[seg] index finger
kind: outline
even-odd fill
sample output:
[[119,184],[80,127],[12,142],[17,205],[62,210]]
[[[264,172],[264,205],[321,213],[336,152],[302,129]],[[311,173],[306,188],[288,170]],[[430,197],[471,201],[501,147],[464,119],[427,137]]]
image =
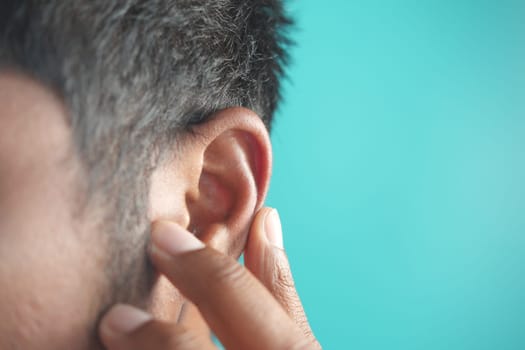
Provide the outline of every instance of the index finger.
[[155,225],[152,235],[152,244],[150,248],[151,259],[159,271],[164,274],[182,293],[198,307],[202,315],[220,340],[228,348],[273,349],[286,349],[297,348],[303,341],[301,334],[283,309],[264,286],[249,272],[234,260],[205,245],[190,233],[172,222],[160,222]]

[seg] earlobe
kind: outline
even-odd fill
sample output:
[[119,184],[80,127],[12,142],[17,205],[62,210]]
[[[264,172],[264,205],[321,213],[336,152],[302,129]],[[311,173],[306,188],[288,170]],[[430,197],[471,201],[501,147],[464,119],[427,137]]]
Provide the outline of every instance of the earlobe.
[[[246,236],[253,217],[264,201],[268,187],[271,171],[271,146],[266,128],[258,116],[249,110],[242,108],[230,108],[218,112],[207,121],[194,127],[193,131],[182,138],[182,154],[177,154],[171,164],[165,164],[156,171],[165,172],[160,178],[166,179],[167,174],[173,178],[172,185],[177,184],[179,188],[171,188],[155,181],[159,174],[152,177],[152,192],[161,193],[164,198],[167,192],[172,192],[171,201],[178,200],[178,205],[167,204],[164,199],[164,205],[172,205],[171,214],[166,218],[166,212],[158,219],[185,218],[183,222],[178,222],[193,232],[203,241],[224,252],[234,256],[240,255],[246,241]],[[155,202],[155,196],[150,196],[150,201]]]

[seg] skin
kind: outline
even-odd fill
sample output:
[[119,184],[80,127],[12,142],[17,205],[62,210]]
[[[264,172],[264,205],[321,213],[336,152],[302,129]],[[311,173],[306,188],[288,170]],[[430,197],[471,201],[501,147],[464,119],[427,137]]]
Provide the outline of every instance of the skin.
[[0,349],[33,349],[45,347],[56,349],[65,349],[72,344],[90,344],[91,330],[86,326],[96,318],[96,308],[105,287],[98,271],[102,268],[102,256],[94,248],[97,243],[88,234],[90,230],[89,225],[82,225],[73,215],[79,169],[79,165],[71,154],[70,137],[62,105],[48,90],[28,79],[12,75],[1,75],[0,81],[0,254],[2,262],[0,266],[0,310]]
[[127,349],[131,350],[148,349],[168,350],[217,349],[209,340],[209,335],[201,320],[208,324],[227,349],[321,349],[306,320],[305,314],[294,286],[286,256],[282,247],[282,233],[275,209],[264,208],[257,215],[252,225],[245,255],[246,269],[234,260],[201,243],[190,233],[172,222],[160,222],[155,225],[149,252],[154,265],[187,297],[193,309],[197,304],[198,312],[173,323],[161,321],[138,309],[123,305],[119,305],[110,310],[101,323],[100,332],[105,345],[112,350]]
[[[72,132],[67,122],[67,113],[61,101],[45,87],[31,79],[11,72],[0,73],[0,268],[0,349],[100,349],[100,338],[108,349],[135,349],[189,349],[193,338],[204,349],[209,348],[209,325],[229,348],[257,348],[246,343],[265,344],[272,348],[317,348],[295,290],[284,251],[266,240],[264,224],[269,209],[261,209],[268,186],[271,169],[271,148],[266,130],[254,112],[238,108],[221,111],[207,123],[198,127],[195,134],[180,137],[183,151],[164,161],[152,175],[147,217],[152,223],[152,242],[157,242],[157,253],[164,248],[161,237],[171,237],[175,226],[201,246],[185,254],[149,254],[159,274],[147,299],[138,303],[146,307],[147,322],[124,335],[114,330],[119,318],[112,310],[99,322],[107,307],[107,296],[120,292],[112,290],[105,269],[112,253],[97,222],[96,211],[83,212],[79,207],[86,179],[80,163],[73,149]],[[244,251],[249,273],[234,261]],[[201,276],[207,276],[218,282],[212,289]],[[275,322],[265,323],[260,317],[262,311]],[[233,323],[226,321],[229,314],[236,315]],[[133,341],[133,348],[127,336],[141,336]],[[278,344],[271,343],[276,337],[283,340]],[[196,236],[186,233],[189,228]]]

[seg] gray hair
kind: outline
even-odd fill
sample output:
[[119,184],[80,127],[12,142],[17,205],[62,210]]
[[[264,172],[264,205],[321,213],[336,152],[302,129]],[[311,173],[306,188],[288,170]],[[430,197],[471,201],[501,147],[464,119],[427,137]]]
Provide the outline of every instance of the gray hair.
[[[254,110],[269,128],[280,96],[280,82],[287,59],[289,18],[285,14],[280,0],[98,0],[42,1],[3,0],[0,5],[0,69],[15,69],[30,76],[52,89],[62,100],[70,113],[68,121],[72,127],[76,151],[87,173],[89,197],[99,197],[107,210],[105,221],[112,241],[124,246],[112,257],[114,266],[135,264],[126,258],[128,249],[143,249],[147,226],[146,209],[150,175],[164,151],[173,147],[178,133],[190,130],[192,126],[204,121],[217,110],[232,106],[243,106]],[[123,279],[140,278],[126,275]]]

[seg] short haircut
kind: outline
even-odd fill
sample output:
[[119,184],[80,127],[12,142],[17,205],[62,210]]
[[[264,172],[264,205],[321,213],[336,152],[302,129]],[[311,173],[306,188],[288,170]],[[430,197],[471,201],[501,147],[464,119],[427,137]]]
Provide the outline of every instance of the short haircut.
[[[269,128],[280,97],[280,82],[287,62],[288,30],[291,22],[279,0],[3,0],[0,4],[0,70],[14,70],[30,76],[54,91],[67,108],[75,147],[87,174],[89,197],[99,197],[111,213],[104,219],[112,236],[111,240],[132,249],[143,249],[144,234],[147,230],[146,207],[150,175],[165,150],[173,150],[179,133],[190,130],[192,126],[207,120],[215,111],[232,106],[241,106],[254,110]],[[128,264],[125,252],[112,256],[116,265]]]

